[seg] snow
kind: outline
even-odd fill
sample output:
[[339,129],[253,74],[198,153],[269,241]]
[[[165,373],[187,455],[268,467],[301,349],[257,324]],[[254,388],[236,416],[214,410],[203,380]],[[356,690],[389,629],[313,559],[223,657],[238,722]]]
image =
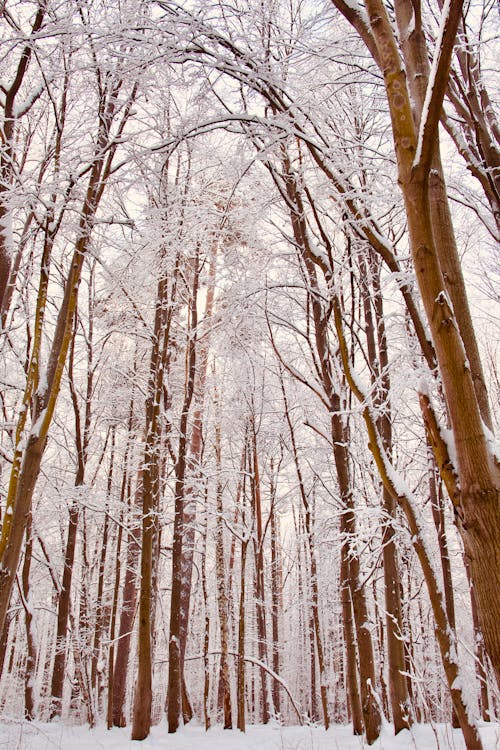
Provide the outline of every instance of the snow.
[[37,438],[40,436],[40,432],[46,415],[47,410],[45,407],[40,414],[34,425],[31,427],[30,435]]
[[485,434],[486,440],[490,453],[496,461],[500,463],[500,444],[493,432],[492,432],[483,421],[483,429]]
[[[102,747],[111,750],[162,748],[170,750],[255,750],[331,750],[358,750],[369,747],[362,738],[353,736],[351,726],[333,726],[327,731],[320,727],[304,726],[281,727],[277,722],[266,725],[249,726],[246,733],[215,727],[206,732],[203,727],[192,723],[172,735],[168,735],[166,721],[152,728],[150,736],[140,743],[130,739],[130,728],[107,730],[103,725],[90,730],[88,726],[68,726],[61,722],[49,723],[22,721],[0,725],[0,747],[24,750],[51,750],[55,748],[77,750],[97,750]],[[465,750],[465,744],[460,731],[444,724],[432,725],[416,725],[410,731],[404,730],[394,737],[391,725],[384,725],[380,738],[371,747],[375,750],[436,750],[448,748],[455,750]],[[493,750],[500,743],[500,726],[494,723],[490,725],[483,724],[480,729],[485,750]]]

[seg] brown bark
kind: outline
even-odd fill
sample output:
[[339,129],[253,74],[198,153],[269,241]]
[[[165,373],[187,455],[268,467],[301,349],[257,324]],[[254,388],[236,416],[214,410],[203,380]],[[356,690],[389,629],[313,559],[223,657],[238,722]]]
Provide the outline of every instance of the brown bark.
[[136,584],[140,551],[140,542],[141,530],[140,523],[135,517],[142,508],[142,467],[138,473],[135,491],[134,501],[130,516],[124,579],[118,637],[113,676],[113,726],[126,727],[125,703],[127,684],[128,667],[133,624],[136,612],[137,588]]
[[363,735],[363,718],[357,671],[357,653],[354,620],[352,605],[350,583],[349,544],[345,531],[344,514],[342,511],[340,525],[341,542],[340,555],[340,592],[342,611],[342,623],[345,651],[345,663],[347,696],[354,735]]
[[[111,729],[114,723],[115,672],[115,646],[116,626],[118,611],[118,603],[121,587],[122,549],[124,525],[126,513],[121,510],[116,546],[115,581],[114,584],[109,633],[108,667],[107,704],[106,714],[107,728]],[[133,388],[130,399],[126,443],[122,464],[122,476],[120,492],[120,505],[130,508],[131,494],[131,486],[129,466],[129,455],[133,438],[134,407],[135,393]],[[122,606],[126,606],[126,589],[125,582],[123,582],[123,599]],[[124,701],[124,693],[119,707],[122,708]],[[133,580],[132,589],[136,590]],[[136,369],[136,364],[134,360],[134,373]]]
[[246,566],[248,546],[251,536],[246,527],[247,463],[249,444],[247,430],[245,434],[240,469],[240,480],[238,484],[237,501],[241,506],[241,523],[242,533],[241,537],[240,576],[240,590],[238,616],[237,645],[237,673],[236,686],[237,708],[237,728],[242,732],[246,732],[246,713],[245,709],[246,697],[245,649],[246,613]]
[[221,440],[220,425],[218,421],[215,427],[215,444],[217,477],[216,500],[216,525],[215,558],[217,589],[217,599],[219,619],[221,649],[220,672],[220,691],[222,700],[224,729],[232,729],[232,715],[230,677],[228,656],[229,648],[229,605],[227,591],[223,530],[224,526],[223,519],[223,506],[222,487]]
[[[66,658],[66,643],[68,623],[70,611],[70,598],[79,514],[78,500],[74,500],[70,509],[61,589],[58,593],[58,600],[56,646],[51,686],[50,719],[61,715]],[[89,326],[87,336],[87,376],[83,426],[79,403],[74,381],[74,367],[75,338],[79,315],[75,313],[73,336],[70,347],[68,370],[70,391],[75,419],[75,438],[77,454],[77,470],[75,478],[75,487],[78,488],[84,485],[91,423],[91,409],[94,377],[93,358],[93,269],[93,265],[89,285]]]
[[[387,649],[390,702],[395,734],[411,725],[411,718],[405,673],[400,586],[400,576],[395,539],[394,524],[397,506],[391,494],[383,487],[382,492],[382,504],[384,515],[382,527],[382,538],[385,604],[386,614]],[[361,278],[360,282],[365,321],[365,329],[372,384],[375,388],[375,403],[381,413],[379,420],[379,428],[385,450],[388,456],[392,456],[392,426],[391,421],[389,364],[383,307],[383,301],[380,286],[380,261],[371,248],[368,263],[360,253],[359,261]]]
[[[267,642],[264,573],[264,534],[263,530],[261,492],[259,462],[257,446],[257,434],[254,414],[252,414],[250,427],[251,452],[249,457],[251,466],[251,486],[252,508],[255,525],[255,533],[253,542],[255,569],[255,606],[257,633],[257,650],[259,661],[263,664],[267,662]],[[267,678],[265,670],[261,666],[259,670],[260,678],[260,719],[263,724],[268,724],[270,717]]]
[[107,495],[102,535],[101,551],[99,560],[97,588],[95,603],[95,618],[92,649],[90,688],[93,693],[97,715],[99,712],[99,683],[98,664],[100,660],[102,636],[106,629],[106,609],[103,599],[106,560],[109,532],[109,521],[108,508],[112,490],[116,434],[116,427],[114,424],[111,428],[111,438],[110,459],[107,482]]
[[184,661],[187,645],[187,638],[190,606],[193,563],[195,543],[195,528],[198,490],[196,482],[199,482],[203,448],[203,412],[210,341],[210,328],[214,304],[216,269],[218,244],[213,242],[208,277],[207,292],[203,322],[208,327],[198,345],[199,350],[197,356],[198,361],[194,394],[197,404],[193,414],[193,422],[189,450],[187,473],[190,478],[190,483],[186,490],[186,499],[183,518],[184,534],[182,556],[182,576],[180,598],[180,638],[183,718],[185,723],[192,719],[193,714],[184,677]]
[[[461,334],[465,336],[450,303],[443,274],[447,267],[444,255],[453,252],[451,240],[441,243],[433,225],[430,187],[432,159],[442,99],[446,85],[455,34],[460,18],[461,2],[452,3],[450,16],[443,39],[442,53],[425,124],[421,125],[422,136],[418,144],[406,82],[405,72],[401,65],[393,33],[385,9],[380,0],[368,0],[367,6],[373,33],[379,50],[390,110],[400,183],[405,203],[412,255],[424,307],[434,341],[455,443],[461,491],[457,511],[460,518],[459,527],[469,563],[478,603],[478,612],[485,640],[485,645],[500,685],[500,634],[497,624],[500,619],[500,565],[491,566],[491,560],[497,560],[500,547],[499,469],[489,451],[483,426],[482,415],[484,404],[477,394],[477,372],[472,372]],[[421,145],[418,163],[414,164],[417,145]]]
[[157,289],[153,344],[151,353],[146,406],[145,442],[142,472],[142,534],[140,579],[138,644],[138,667],[133,712],[132,740],[141,740],[148,736],[151,725],[152,687],[152,629],[154,552],[158,526],[159,480],[159,467],[162,426],[160,417],[165,369],[170,333],[170,320],[169,303],[173,303],[178,267],[178,259],[173,280],[173,289],[169,297],[169,280],[165,277],[160,278]]
[[25,623],[26,631],[27,653],[25,667],[25,708],[24,710],[25,718],[31,721],[35,719],[35,674],[37,654],[34,627],[34,615],[32,601],[30,591],[30,572],[32,556],[33,542],[31,513],[26,530],[27,537],[24,560],[22,571],[22,598],[25,611]]
[[56,648],[52,675],[50,717],[51,719],[61,714],[66,657],[66,641],[70,607],[70,595],[73,566],[76,544],[76,540],[79,512],[78,503],[73,503],[69,511],[69,520],[61,589],[59,593],[57,619]]
[[189,413],[193,396],[196,371],[197,302],[199,277],[199,247],[194,258],[192,288],[190,300],[190,316],[186,362],[186,379],[185,392],[180,421],[180,430],[175,471],[174,512],[174,522],[172,548],[172,582],[170,608],[169,641],[169,669],[167,699],[167,716],[169,733],[177,732],[182,713],[182,666],[180,646],[180,611],[181,603],[184,517],[188,439],[187,434]]
[[207,732],[211,725],[209,702],[210,684],[209,654],[210,636],[210,616],[208,599],[207,580],[206,562],[207,554],[207,542],[208,538],[207,529],[207,517],[208,513],[207,502],[207,490],[205,493],[205,518],[202,531],[203,537],[203,542],[201,566],[201,581],[204,610],[204,628],[203,651],[204,680],[203,697],[203,708],[205,729]]
[[118,531],[116,546],[115,581],[113,592],[113,596],[109,632],[109,641],[107,679],[107,697],[106,718],[107,728],[111,729],[113,725],[113,707],[114,683],[115,636],[121,573],[121,557],[123,530],[123,512],[120,517],[120,525]]
[[246,691],[245,668],[245,599],[246,577],[246,568],[247,550],[249,538],[242,539],[241,548],[240,573],[240,594],[238,624],[238,653],[237,676],[237,728],[244,733],[246,729],[245,711]]
[[[437,472],[431,449],[431,453],[429,463],[429,493],[431,502],[433,518],[437,536],[440,556],[446,612],[450,627],[456,634],[456,626],[453,584],[446,532],[442,485],[437,476]],[[459,729],[459,723],[454,709],[452,706],[452,726]]]
[[[479,409],[485,424],[492,430],[492,421],[482,365],[473,325],[451,217],[440,153],[439,138],[436,138],[432,148],[432,154],[428,179],[429,203],[433,237],[439,256],[439,263],[446,289],[450,298],[470,368]],[[411,0],[398,0],[395,7],[407,76],[408,87],[411,97],[416,128],[419,129],[430,71],[427,47],[419,7],[416,11]],[[409,35],[406,31],[410,23],[415,27]],[[495,167],[500,168],[500,160]]]
[[[271,482],[270,493],[271,497],[270,520],[271,564],[271,609],[272,631],[272,667],[275,674],[280,674],[280,618],[282,607],[282,563],[280,553],[280,547],[279,518],[276,512],[276,479],[274,475],[274,466],[271,458]],[[272,689],[272,699],[275,715],[279,716],[281,712],[280,695],[279,685],[273,680]]]

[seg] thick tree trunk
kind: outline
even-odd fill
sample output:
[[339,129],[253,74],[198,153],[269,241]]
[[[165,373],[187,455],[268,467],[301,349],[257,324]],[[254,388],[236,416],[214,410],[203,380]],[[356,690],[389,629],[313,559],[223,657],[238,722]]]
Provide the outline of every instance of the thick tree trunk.
[[404,198],[413,260],[422,300],[434,342],[454,438],[461,492],[456,509],[460,521],[459,528],[469,562],[478,605],[478,613],[485,640],[485,645],[500,685],[500,565],[491,566],[491,561],[497,559],[500,542],[500,509],[499,502],[500,468],[496,465],[488,447],[481,413],[484,403],[477,393],[478,372],[472,373],[461,330],[449,298],[443,274],[447,265],[443,256],[453,252],[451,237],[444,239],[434,231],[429,183],[440,109],[439,91],[444,95],[453,40],[460,18],[461,2],[452,4],[443,43],[447,45],[441,57],[440,76],[436,77],[424,132],[418,142],[413,120],[412,107],[392,28],[381,0],[367,0],[367,7],[383,70],[390,109],[400,184]]
[[[199,492],[197,485],[199,481],[203,449],[203,403],[204,403],[210,341],[210,329],[208,328],[199,344],[198,361],[194,395],[198,404],[193,415],[193,424],[190,441],[187,473],[190,477],[190,484],[187,488],[183,522],[184,530],[182,561],[182,577],[180,597],[181,602],[180,611],[180,639],[183,719],[186,724],[191,719],[193,714],[184,677],[184,661],[186,650],[190,607],[192,575],[195,543],[195,527],[197,507],[197,496]],[[214,242],[210,260],[207,294],[203,322],[204,326],[210,326],[213,313],[218,244]]]
[[193,396],[196,371],[197,304],[199,275],[199,247],[194,262],[187,350],[185,378],[186,382],[184,399],[180,421],[179,438],[175,472],[174,519],[172,550],[172,581],[170,605],[169,644],[169,665],[167,699],[167,716],[169,733],[177,732],[182,714],[182,682],[183,678],[180,641],[181,637],[181,606],[184,518],[186,490],[187,442],[188,419]]
[[157,289],[153,344],[151,354],[146,407],[144,459],[142,469],[142,528],[141,569],[139,605],[138,652],[138,668],[133,711],[132,740],[141,740],[148,736],[151,725],[152,687],[152,640],[154,552],[158,536],[158,509],[160,486],[160,472],[159,468],[162,427],[160,413],[163,396],[163,385],[166,374],[172,310],[175,294],[178,265],[177,261],[172,284],[172,290],[169,289],[169,281],[165,276],[159,280]]

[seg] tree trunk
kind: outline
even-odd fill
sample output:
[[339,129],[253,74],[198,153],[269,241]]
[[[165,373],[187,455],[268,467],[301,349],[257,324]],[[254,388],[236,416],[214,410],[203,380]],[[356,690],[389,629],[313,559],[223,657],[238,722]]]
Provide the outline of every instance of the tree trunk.
[[424,308],[433,338],[454,437],[461,491],[456,507],[460,531],[470,566],[486,648],[500,686],[500,566],[490,567],[500,547],[499,471],[488,447],[481,414],[484,403],[477,395],[478,372],[472,373],[461,335],[462,331],[450,303],[443,274],[447,265],[444,255],[452,252],[451,237],[444,241],[433,226],[430,185],[432,161],[442,100],[446,84],[454,37],[461,15],[462,2],[451,3],[450,15],[443,38],[439,69],[425,123],[421,124],[422,137],[418,142],[413,120],[412,107],[392,28],[381,0],[367,0],[367,8],[383,69],[391,117],[400,184],[404,198],[413,260]]
[[[400,574],[397,555],[394,525],[397,505],[389,492],[382,486],[382,505],[384,516],[382,527],[382,540],[388,664],[390,701],[395,734],[411,725],[411,716],[405,673],[400,586]],[[380,261],[370,247],[368,264],[361,252],[359,256],[361,290],[366,328],[365,329],[372,384],[376,387],[374,402],[380,410],[379,429],[383,439],[384,448],[388,456],[392,456],[392,436],[389,363],[382,295],[380,285]],[[371,276],[371,289],[369,281]]]
[[33,542],[31,513],[26,530],[27,537],[24,561],[22,572],[22,593],[23,603],[25,610],[25,617],[27,652],[25,668],[25,718],[30,721],[35,719],[35,675],[37,654],[34,624],[34,615],[30,589],[30,572],[32,556]]
[[169,666],[167,700],[168,733],[174,733],[178,729],[182,713],[182,668],[180,640],[182,574],[185,494],[186,490],[187,441],[188,418],[193,396],[196,371],[196,349],[197,307],[199,272],[199,248],[197,248],[193,271],[193,282],[190,303],[190,322],[188,336],[185,379],[186,379],[185,393],[180,422],[180,431],[175,471],[174,522],[172,548],[172,582],[170,606],[169,645]]
[[[255,568],[255,605],[257,632],[258,656],[261,663],[267,663],[267,644],[264,578],[264,552],[263,548],[264,540],[262,517],[261,492],[255,416],[252,414],[251,431],[251,474],[252,506],[255,522],[254,550]],[[264,669],[259,668],[261,692],[260,696],[261,720],[263,724],[267,724],[270,718],[267,679],[267,675]]]
[[217,598],[219,618],[221,649],[220,676],[220,690],[222,698],[223,716],[223,723],[224,729],[232,729],[232,718],[231,695],[229,664],[228,654],[229,650],[229,609],[225,565],[223,530],[224,526],[223,517],[221,446],[220,424],[218,422],[215,427],[215,444],[217,477],[216,500],[216,529],[215,552],[216,566]]
[[129,658],[132,630],[136,612],[137,590],[136,580],[137,580],[141,533],[140,524],[134,516],[142,507],[143,481],[143,472],[142,467],[138,473],[133,506],[129,523],[129,537],[128,537],[120,619],[113,676],[113,726],[125,727],[127,723],[125,712],[125,704]]
[[[271,498],[270,518],[271,548],[271,608],[272,630],[272,667],[275,674],[280,674],[280,621],[282,594],[282,565],[280,549],[279,519],[276,512],[276,488],[272,460],[271,461],[271,486],[270,490]],[[272,699],[275,715],[279,717],[281,712],[279,684],[273,679],[272,688]]]

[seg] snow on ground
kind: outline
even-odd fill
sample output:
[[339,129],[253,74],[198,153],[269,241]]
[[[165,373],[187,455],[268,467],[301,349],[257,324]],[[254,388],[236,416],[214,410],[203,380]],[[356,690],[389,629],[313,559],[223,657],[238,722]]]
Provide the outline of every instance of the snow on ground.
[[[11,750],[157,750],[263,750],[359,750],[368,748],[363,738],[353,736],[348,726],[334,726],[327,732],[318,727],[283,727],[275,723],[265,726],[250,726],[244,735],[237,730],[225,731],[217,726],[206,733],[201,726],[190,724],[174,735],[168,735],[166,721],[154,727],[149,737],[141,743],[130,741],[130,728],[106,730],[103,726],[91,729],[86,726],[69,726],[62,723],[23,722],[5,721],[0,726],[0,748]],[[464,750],[465,746],[460,731],[451,729],[449,725],[426,725],[417,726],[394,737],[390,726],[384,727],[380,739],[372,746],[373,750]],[[500,724],[482,725],[481,732],[485,750],[500,750]]]

